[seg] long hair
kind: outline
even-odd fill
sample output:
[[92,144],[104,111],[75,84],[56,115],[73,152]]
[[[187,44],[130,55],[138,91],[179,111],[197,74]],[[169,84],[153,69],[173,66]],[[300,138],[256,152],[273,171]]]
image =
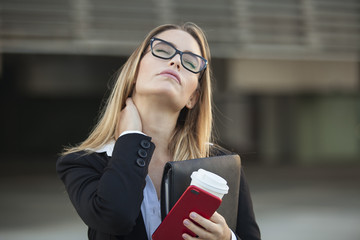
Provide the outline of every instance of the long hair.
[[73,152],[95,150],[103,146],[112,140],[116,140],[115,132],[120,111],[125,107],[125,101],[132,94],[137,76],[140,62],[144,53],[149,48],[149,43],[151,38],[165,31],[173,29],[183,30],[191,35],[197,42],[200,48],[202,56],[207,59],[209,63],[199,82],[198,90],[200,94],[199,99],[195,106],[191,109],[183,108],[180,113],[174,131],[168,147],[174,161],[210,156],[209,155],[210,142],[212,142],[212,98],[211,79],[210,62],[211,58],[208,44],[205,34],[196,24],[188,22],[182,25],[168,24],[159,26],[151,31],[144,40],[131,55],[127,61],[120,70],[120,73],[108,98],[101,112],[97,123],[86,140],[76,147],[65,148],[63,155]]

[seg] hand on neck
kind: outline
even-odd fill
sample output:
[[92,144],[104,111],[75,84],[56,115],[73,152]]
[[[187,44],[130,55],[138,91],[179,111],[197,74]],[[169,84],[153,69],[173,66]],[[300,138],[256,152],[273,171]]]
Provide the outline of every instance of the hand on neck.
[[142,131],[148,136],[152,137],[152,140],[156,146],[156,149],[162,151],[168,151],[168,147],[169,143],[174,131],[179,114],[179,111],[175,111],[174,109],[169,107],[166,102],[160,100],[156,100],[156,101],[140,97],[134,96],[133,100],[138,110],[142,123]]

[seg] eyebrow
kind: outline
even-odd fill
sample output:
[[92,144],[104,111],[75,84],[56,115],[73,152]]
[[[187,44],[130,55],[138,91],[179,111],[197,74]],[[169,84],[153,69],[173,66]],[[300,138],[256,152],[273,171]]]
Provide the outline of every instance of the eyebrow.
[[[174,45],[174,43],[167,40],[165,40],[161,38],[155,37],[156,38],[157,38],[166,42],[170,44],[177,49],[178,49],[178,45],[177,47],[175,43]],[[180,51],[194,54],[201,56],[200,54],[196,54],[195,52],[188,50],[182,50]]]

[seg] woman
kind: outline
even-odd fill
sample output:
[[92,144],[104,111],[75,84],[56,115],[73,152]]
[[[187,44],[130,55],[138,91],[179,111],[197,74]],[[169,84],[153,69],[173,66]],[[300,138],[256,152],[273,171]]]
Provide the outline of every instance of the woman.
[[[161,221],[159,197],[163,169],[165,162],[211,156],[211,137],[212,119],[210,69],[207,62],[210,58],[209,46],[201,29],[193,23],[187,23],[181,26],[173,25],[163,25],[151,31],[140,46],[133,53],[123,67],[101,115],[100,119],[88,138],[77,147],[66,149],[57,163],[57,171],[65,186],[71,200],[79,215],[89,227],[88,234],[89,239],[149,239]],[[208,220],[195,213],[190,214],[188,219],[184,219],[184,225],[196,234],[202,239],[260,239],[260,233],[254,217],[251,201],[245,178],[242,176],[238,225],[234,232],[229,229],[224,218],[217,212]],[[184,234],[183,239],[193,239],[190,235]]]

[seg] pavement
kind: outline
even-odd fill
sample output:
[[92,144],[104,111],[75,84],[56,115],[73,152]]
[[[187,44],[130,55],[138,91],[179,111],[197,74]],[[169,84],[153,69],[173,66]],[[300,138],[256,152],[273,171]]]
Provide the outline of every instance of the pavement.
[[[250,186],[257,221],[261,229],[262,239],[267,240],[317,240],[321,239],[332,240],[360,240],[360,165],[356,164],[343,166],[336,165],[320,166],[269,166],[253,164],[243,166]],[[65,192],[64,187],[55,174],[54,161],[30,161],[31,163],[23,161],[4,165],[0,171],[0,240],[87,240],[87,228],[75,212]]]

